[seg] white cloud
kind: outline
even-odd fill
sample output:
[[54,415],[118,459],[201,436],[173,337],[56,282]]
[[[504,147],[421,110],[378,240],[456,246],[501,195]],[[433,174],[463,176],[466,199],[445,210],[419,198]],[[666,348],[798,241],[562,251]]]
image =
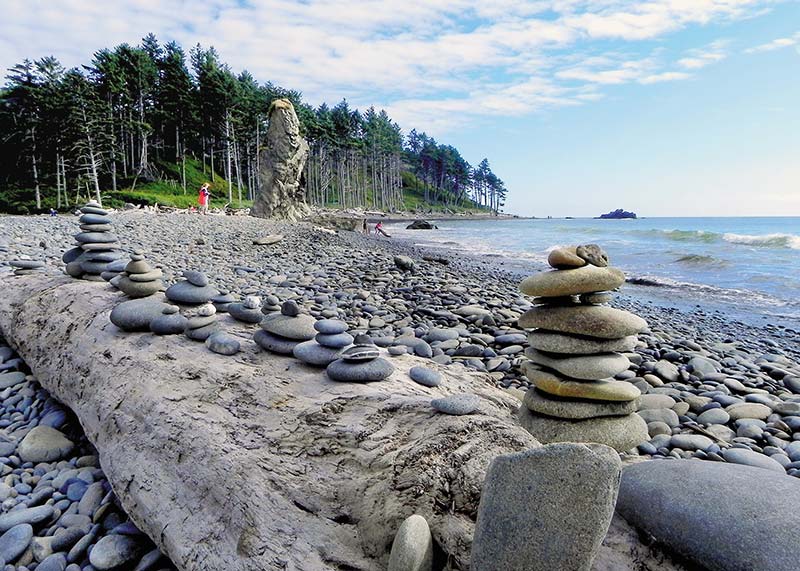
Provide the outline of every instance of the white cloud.
[[749,54],[767,52],[794,46],[800,46],[800,31],[790,37],[778,38],[769,42],[745,50],[745,53]]
[[[506,0],[478,3],[467,0],[365,0],[344,3],[339,0],[190,0],[118,0],[110,3],[91,0],[4,0],[0,8],[0,66],[7,68],[23,59],[55,54],[69,67],[87,63],[94,51],[124,42],[135,43],[151,31],[163,41],[176,40],[188,49],[197,43],[214,46],[234,70],[247,69],[258,79],[301,90],[311,103],[334,102],[343,97],[360,106],[385,106],[406,129],[416,126],[439,132],[468,116],[519,115],[553,107],[584,104],[604,96],[600,89],[627,83],[644,84],[688,78],[685,72],[666,69],[664,57],[638,44],[690,26],[747,17],[770,5],[774,0],[535,0],[528,2]],[[724,57],[724,46],[709,45],[687,53],[676,63],[682,70],[697,70]],[[432,129],[418,117],[421,106],[429,109],[436,126]]]

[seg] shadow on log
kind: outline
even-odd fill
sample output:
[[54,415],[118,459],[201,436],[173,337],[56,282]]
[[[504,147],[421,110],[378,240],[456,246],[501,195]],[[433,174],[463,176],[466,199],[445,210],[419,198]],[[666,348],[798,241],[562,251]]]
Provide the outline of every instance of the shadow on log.
[[[363,385],[330,382],[322,372],[291,359],[262,352],[250,339],[253,331],[225,316],[219,323],[242,339],[243,351],[234,357],[222,357],[183,337],[123,333],[108,321],[109,312],[123,297],[103,283],[79,282],[63,277],[13,276],[0,280],[5,293],[0,300],[0,328],[43,385],[76,413],[85,431],[100,452],[102,467],[127,513],[182,570],[385,570],[393,535],[402,521],[414,512],[426,517],[436,542],[450,557],[450,569],[468,569],[472,533],[485,472],[494,456],[538,446],[534,438],[518,425],[513,414],[519,402],[478,374],[454,375],[455,368],[442,368],[445,379],[439,388],[426,388],[411,381],[406,371],[420,361],[407,355],[393,360],[397,370],[388,381]],[[429,405],[431,398],[459,392],[474,392],[483,398],[478,414],[459,417],[436,414]]]

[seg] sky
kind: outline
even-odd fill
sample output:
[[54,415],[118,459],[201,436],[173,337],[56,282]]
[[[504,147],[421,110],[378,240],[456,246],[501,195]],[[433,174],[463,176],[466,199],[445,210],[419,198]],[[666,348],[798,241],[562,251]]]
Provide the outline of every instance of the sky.
[[214,46],[234,71],[248,70],[258,79],[301,91],[312,105],[348,100],[351,106],[385,108],[406,133],[414,128],[456,147],[473,166],[485,157],[510,191],[505,211],[528,216],[592,216],[621,207],[644,216],[800,216],[800,0],[484,0],[398,0],[346,2],[339,0],[191,0],[1,0],[0,5],[0,68],[6,69],[25,59],[55,55],[67,67],[88,63],[95,50],[125,42],[134,44],[151,31],[163,42],[175,40],[187,48],[196,44]]

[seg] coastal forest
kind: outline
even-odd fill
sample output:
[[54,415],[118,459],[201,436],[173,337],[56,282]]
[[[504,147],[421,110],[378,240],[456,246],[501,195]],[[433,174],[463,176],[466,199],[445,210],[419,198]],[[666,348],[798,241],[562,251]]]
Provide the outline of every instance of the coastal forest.
[[166,204],[184,208],[195,203],[197,188],[205,181],[211,182],[216,205],[246,206],[259,189],[259,150],[264,144],[270,102],[283,97],[293,102],[310,149],[304,177],[309,203],[336,208],[370,208],[388,211],[477,209],[498,212],[503,206],[508,191],[485,158],[477,165],[468,164],[457,149],[414,129],[405,134],[383,109],[354,110],[345,99],[333,106],[323,104],[315,108],[298,91],[258,81],[246,70],[236,75],[213,48],[196,45],[187,52],[175,42],[162,44],[151,33],[136,46],[125,44],[96,52],[88,64],[68,70],[54,57],[23,61],[7,71],[6,83],[0,90],[0,210],[7,212],[40,212],[49,208],[67,209],[90,197],[109,203]]

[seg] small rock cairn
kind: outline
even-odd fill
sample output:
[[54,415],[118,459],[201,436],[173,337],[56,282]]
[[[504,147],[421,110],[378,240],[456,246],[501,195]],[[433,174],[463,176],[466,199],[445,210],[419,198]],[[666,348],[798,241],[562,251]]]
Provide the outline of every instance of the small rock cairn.
[[108,263],[126,256],[120,249],[120,244],[113,230],[112,220],[108,216],[108,212],[101,208],[100,204],[95,201],[90,201],[81,209],[82,215],[79,219],[81,232],[74,236],[79,245],[64,253],[62,260],[66,265],[66,271],[70,276],[91,281],[103,281],[102,273],[106,271]]
[[159,269],[154,269],[148,264],[142,251],[136,250],[130,257],[130,261],[125,265],[124,272],[113,278],[115,282],[114,285],[130,298],[144,298],[164,290],[164,285],[162,279],[162,271]]
[[365,334],[356,335],[353,345],[342,350],[339,354],[339,358],[327,365],[326,373],[331,380],[342,382],[367,382],[380,381],[389,377],[394,372],[394,366],[388,361],[380,356],[380,351],[371,338]]
[[261,329],[254,334],[254,341],[265,350],[280,354],[291,355],[295,347],[303,341],[308,341],[314,338],[317,332],[314,327],[316,320],[311,315],[300,312],[300,308],[294,300],[287,300],[281,306],[280,313],[272,313],[264,317],[260,322]]
[[219,330],[219,325],[217,322],[216,309],[211,303],[207,303],[197,308],[195,315],[189,317],[186,327],[185,334],[189,339],[200,341],[206,341],[211,335]]
[[354,338],[347,331],[349,326],[345,322],[333,319],[324,319],[314,322],[314,329],[318,332],[312,340],[300,343],[294,347],[293,354],[296,358],[311,366],[325,367],[338,359],[342,350],[352,345]]
[[632,351],[637,343],[636,335],[648,326],[639,316],[604,305],[613,298],[609,291],[623,285],[626,276],[619,270],[608,266],[608,257],[599,246],[591,244],[570,248],[561,248],[551,251],[548,261],[555,270],[536,274],[525,279],[519,287],[523,293],[534,297],[535,306],[519,318],[519,327],[533,330],[528,335],[529,347],[524,354],[530,360],[523,364],[525,375],[534,386],[526,393],[520,412],[520,423],[542,443],[563,442],[601,443],[620,451],[627,451],[648,439],[647,425],[635,412],[640,391],[632,383],[612,379],[629,368],[630,362],[622,352]]
[[212,297],[219,295],[219,291],[209,285],[209,281],[206,275],[200,271],[186,270],[183,274],[184,280],[178,281],[167,289],[165,293],[167,299],[175,303],[182,305],[196,306],[208,303]]
[[44,273],[45,263],[40,260],[34,260],[23,257],[16,260],[11,260],[9,264],[14,270],[14,275],[27,275]]

